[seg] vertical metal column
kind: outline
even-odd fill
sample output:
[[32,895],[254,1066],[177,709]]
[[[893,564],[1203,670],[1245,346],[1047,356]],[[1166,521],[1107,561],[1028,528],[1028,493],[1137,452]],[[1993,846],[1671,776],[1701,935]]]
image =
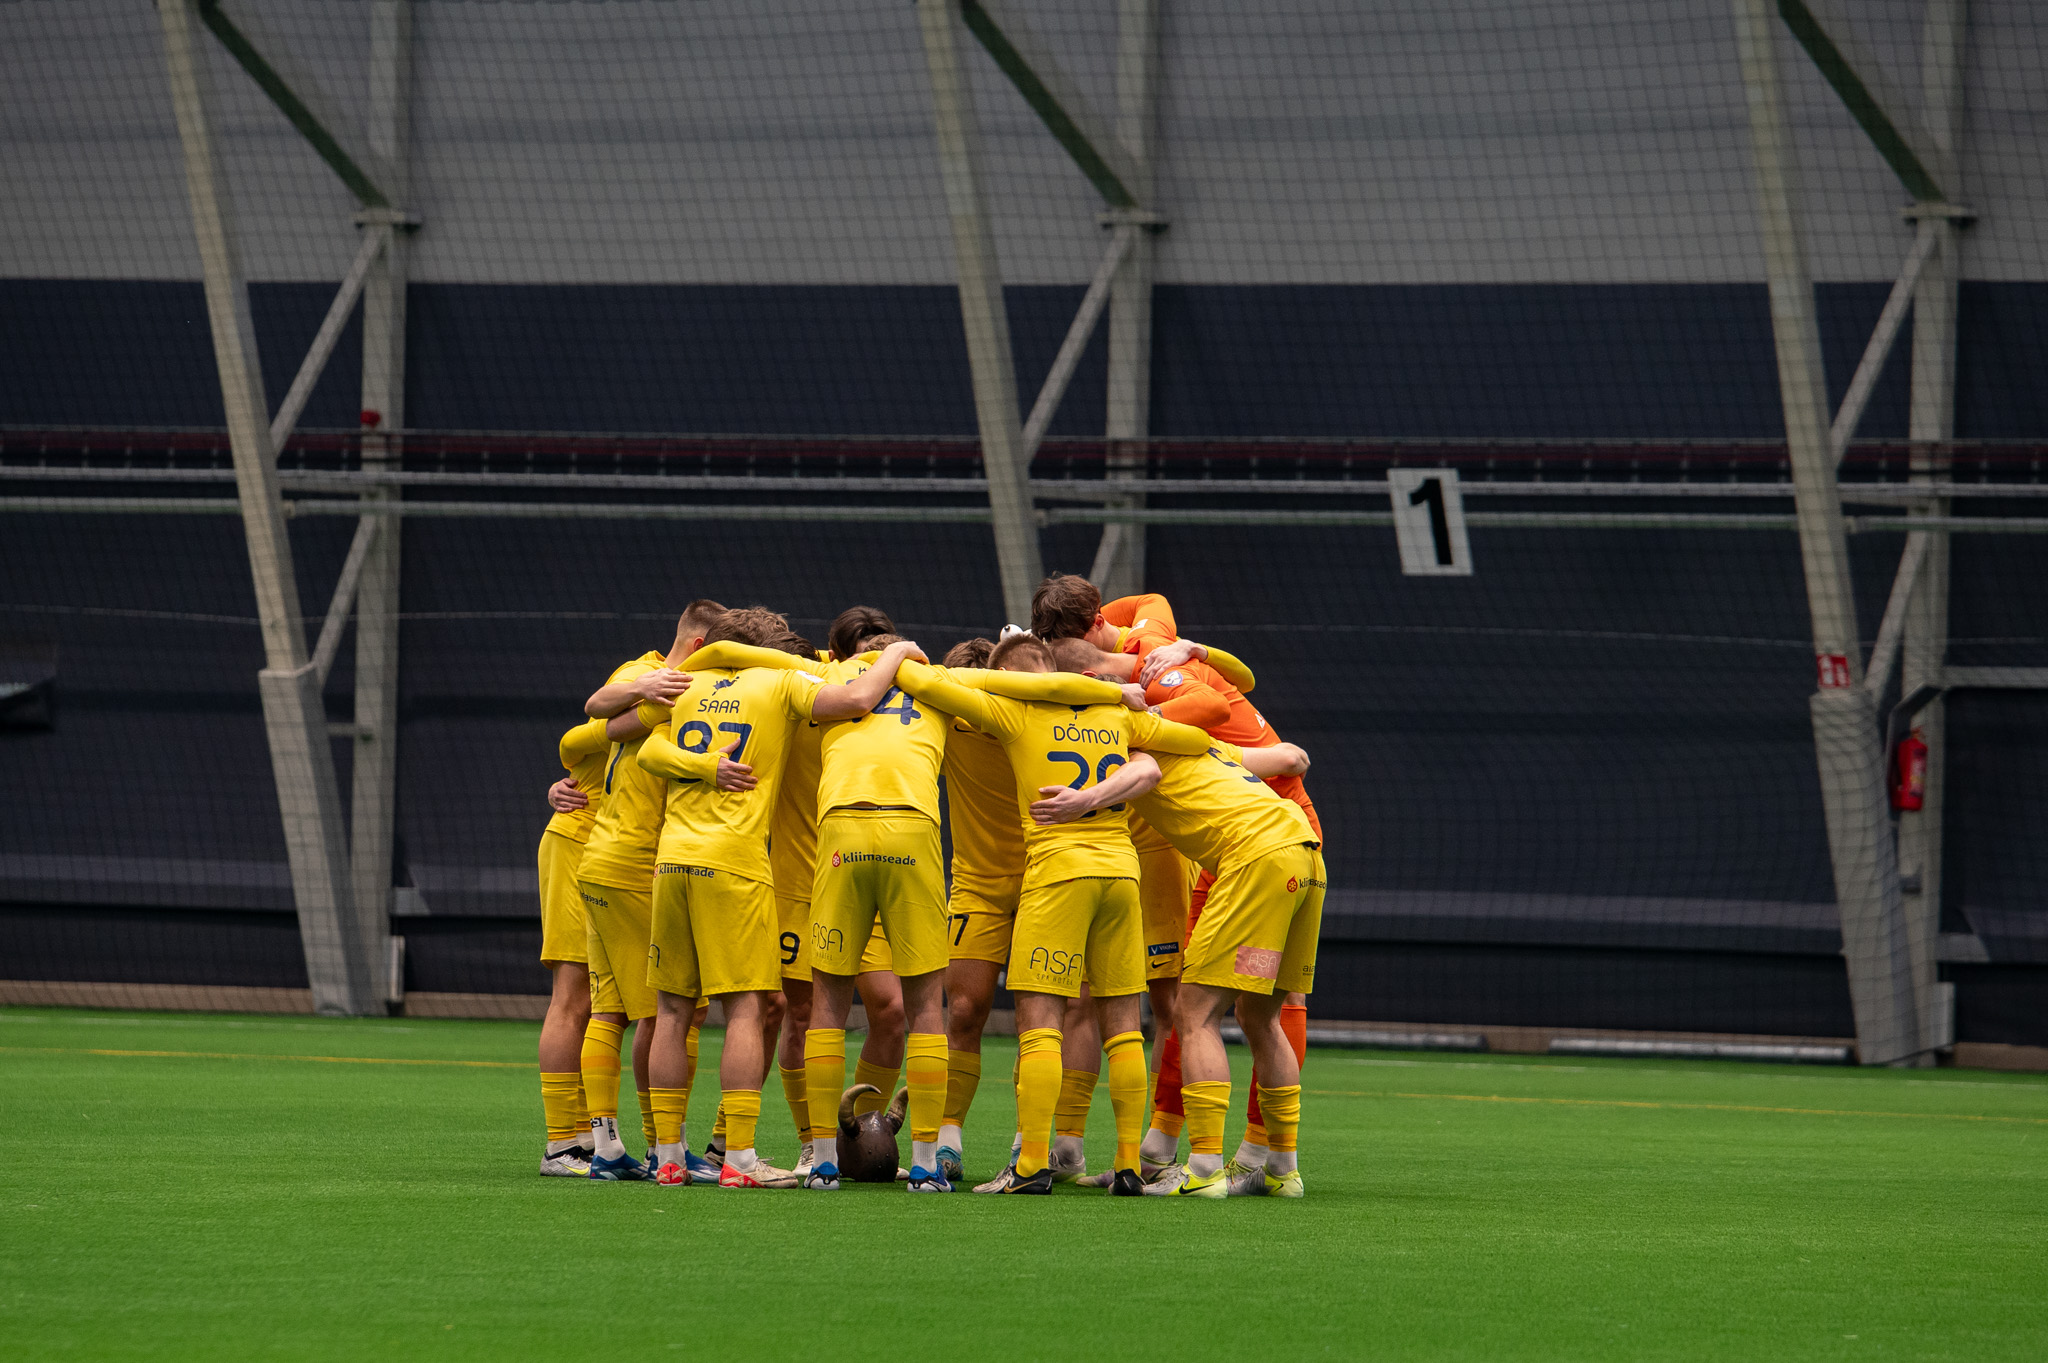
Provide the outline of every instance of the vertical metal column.
[[[1938,204],[1930,226],[1939,240],[1917,283],[1914,296],[1909,431],[1914,446],[1911,477],[1916,482],[1945,480],[1951,459],[1940,446],[1952,438],[1957,284],[1960,273],[1960,231],[1955,217]],[[1944,1046],[1953,1042],[1953,987],[1938,983],[1937,943],[1941,911],[1945,714],[1939,698],[1922,710],[1917,722],[1929,749],[1923,809],[1900,814],[1899,858],[1913,891],[1903,898],[1924,1046]],[[1959,168],[1966,33],[1966,0],[1928,0],[1923,29],[1923,127],[1941,153]],[[1902,695],[1928,684],[1940,684],[1948,633],[1950,536],[1932,533],[1908,604],[1902,653]],[[1946,190],[1952,200],[1961,200],[1962,190],[1951,170]],[[1948,516],[1949,499],[1938,499],[1925,515]]]
[[1770,0],[1732,0],[1738,50],[1746,93],[1773,329],[1820,687],[1810,705],[1861,1062],[1888,1063],[1918,1051],[1918,1029],[1884,775],[1872,704],[1857,685],[1863,667],[1833,452],[1816,311],[1794,205],[1792,152],[1774,48],[1775,20]]
[[962,25],[959,0],[918,0],[919,18],[931,83],[941,172],[953,236],[956,271],[1005,609],[1010,621],[1029,624],[1031,596],[1043,574],[1035,517],[1029,492],[1010,335],[997,255],[989,225],[978,126],[958,41]]
[[[390,516],[371,544],[357,593],[351,867],[363,947],[376,962],[391,960],[389,939],[398,736],[397,699],[402,520]],[[402,210],[369,210],[358,219],[390,222],[387,244],[365,281],[361,408],[378,414],[376,425],[365,428],[362,452],[365,470],[397,466],[405,417],[406,301],[408,242]],[[412,0],[372,0],[368,147],[390,167],[392,182],[384,187],[397,208],[409,197],[409,125]],[[402,996],[402,980],[379,980],[391,1002]],[[395,499],[398,489],[386,488],[367,494],[369,500]]]
[[[1115,478],[1141,478],[1146,474],[1151,374],[1151,324],[1154,242],[1151,232],[1125,214],[1110,213],[1115,231],[1129,233],[1132,239],[1112,286],[1109,325],[1106,435],[1109,441],[1108,476]],[[1116,136],[1135,165],[1138,183],[1131,187],[1142,204],[1154,205],[1153,147],[1158,66],[1158,0],[1121,0],[1119,9]],[[1143,524],[1106,524],[1093,578],[1106,600],[1143,590],[1146,548]],[[1143,506],[1142,494],[1115,500],[1109,506]]]
[[259,683],[302,939],[315,1006],[324,1014],[368,1012],[376,1001],[370,971],[357,946],[344,828],[317,670],[308,655],[275,466],[266,399],[228,190],[213,133],[207,76],[196,36],[199,20],[192,0],[158,0],[170,89],[179,134],[266,656]]

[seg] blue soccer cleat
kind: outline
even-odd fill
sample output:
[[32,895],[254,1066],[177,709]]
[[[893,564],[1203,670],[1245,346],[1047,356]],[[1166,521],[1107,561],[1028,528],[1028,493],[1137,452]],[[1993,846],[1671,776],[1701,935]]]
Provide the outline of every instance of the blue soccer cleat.
[[954,1191],[954,1186],[948,1179],[942,1169],[937,1171],[928,1171],[921,1166],[913,1165],[909,1172],[908,1191],[914,1193],[948,1193]]
[[685,1150],[684,1164],[688,1171],[693,1182],[702,1182],[719,1187],[723,1169],[723,1161],[714,1161],[694,1151]]
[[588,1177],[593,1180],[604,1181],[644,1181],[651,1177],[651,1171],[639,1160],[628,1154],[615,1159],[594,1155],[590,1162]]
[[839,1189],[840,1183],[839,1172],[835,1163],[823,1162],[815,1165],[805,1179],[802,1185],[805,1189],[830,1191]]

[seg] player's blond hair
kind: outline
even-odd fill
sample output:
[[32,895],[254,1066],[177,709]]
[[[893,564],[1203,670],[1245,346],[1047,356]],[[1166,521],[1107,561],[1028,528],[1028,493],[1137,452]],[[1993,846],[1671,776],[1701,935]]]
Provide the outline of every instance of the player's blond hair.
[[1039,663],[1044,670],[1058,670],[1056,661],[1051,650],[1044,641],[1031,634],[1014,634],[1002,640],[993,647],[986,664],[991,669],[1003,669],[1021,657]]

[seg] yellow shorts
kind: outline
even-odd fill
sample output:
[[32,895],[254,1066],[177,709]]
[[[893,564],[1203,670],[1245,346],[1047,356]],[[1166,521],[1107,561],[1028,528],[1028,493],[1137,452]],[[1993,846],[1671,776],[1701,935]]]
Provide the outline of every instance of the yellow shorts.
[[1077,998],[1084,981],[1098,999],[1140,993],[1146,988],[1138,883],[1130,878],[1082,877],[1021,891],[1007,979],[1008,989]]
[[[779,949],[783,979],[810,983],[812,975],[811,933],[812,923],[812,906],[809,900],[777,895],[776,900],[780,932]],[[893,956],[885,933],[878,923],[870,938],[859,965],[859,973],[893,972]]]
[[1190,900],[1189,862],[1170,846],[1159,849],[1146,848],[1139,851],[1139,888],[1146,977],[1148,981],[1178,978],[1182,969],[1182,943],[1186,935]]
[[1187,982],[1257,993],[1312,992],[1321,915],[1326,891],[1326,873],[1322,857],[1314,847],[1305,844],[1273,851],[1218,877],[1208,891],[1205,907],[1187,945],[1183,976]]
[[955,879],[948,903],[947,925],[950,960],[982,960],[1000,966],[1008,964],[1022,881],[1021,876],[992,883]]
[[652,889],[635,890],[578,881],[588,929],[586,945],[593,1013],[623,1013],[631,1020],[652,1017],[656,1012],[655,991],[646,983],[645,968],[652,914]]
[[917,975],[944,969],[947,959],[943,866],[938,825],[920,815],[889,812],[835,810],[819,824],[819,859],[812,901],[812,963],[816,971],[851,976],[869,968],[865,953],[878,920],[887,932],[896,974]]
[[777,939],[777,907],[771,884],[712,868],[662,863],[656,867],[651,937],[646,966],[647,984],[658,991],[694,999],[751,991],[774,992],[780,989],[782,969]]
[[575,874],[585,845],[559,833],[545,830],[537,851],[542,923],[541,963],[548,966],[560,963],[588,963],[588,924]]

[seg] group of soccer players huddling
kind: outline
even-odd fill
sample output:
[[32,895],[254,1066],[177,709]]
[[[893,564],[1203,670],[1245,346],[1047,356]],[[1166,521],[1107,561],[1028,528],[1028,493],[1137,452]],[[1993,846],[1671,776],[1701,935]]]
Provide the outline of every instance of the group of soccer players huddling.
[[[912,1192],[949,1192],[963,1181],[963,1128],[981,1077],[981,1037],[1002,972],[1017,1007],[1016,1127],[1007,1166],[975,1192],[1041,1195],[1063,1180],[1127,1195],[1298,1197],[1299,1076],[1325,884],[1319,823],[1301,782],[1308,755],[1278,737],[1247,699],[1256,679],[1228,652],[1181,638],[1170,604],[1155,594],[1104,602],[1087,579],[1056,573],[1034,593],[1031,629],[956,644],[937,667],[872,606],[843,611],[821,651],[770,610],[691,602],[670,646],[618,666],[559,745],[564,768],[539,853],[544,961],[554,985],[539,1047],[548,1175],[732,1188],[839,1188],[841,1109],[879,1111],[904,1073]],[[716,1134],[700,1154],[686,1138],[699,1028],[713,999],[725,1018]],[[774,1167],[756,1149],[762,1090],[772,1054],[798,1133],[794,1168]],[[1232,1009],[1255,1058],[1244,1139],[1228,1163],[1222,1148],[1232,1089],[1221,1026]],[[1117,1139],[1112,1169],[1089,1177],[1082,1136],[1105,1057]],[[617,1129],[622,1046],[629,1022],[646,1157],[630,1155]],[[852,1087],[846,1087],[846,1031],[857,996],[868,1024]],[[1148,1067],[1138,1005],[1149,990],[1159,1038]],[[942,791],[951,846],[950,878],[942,849]]]

